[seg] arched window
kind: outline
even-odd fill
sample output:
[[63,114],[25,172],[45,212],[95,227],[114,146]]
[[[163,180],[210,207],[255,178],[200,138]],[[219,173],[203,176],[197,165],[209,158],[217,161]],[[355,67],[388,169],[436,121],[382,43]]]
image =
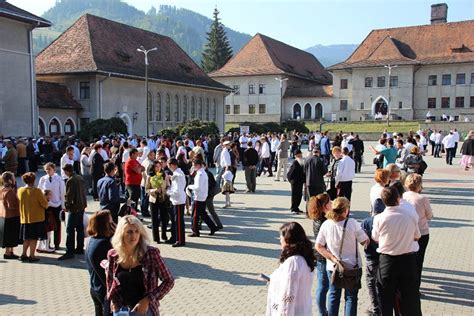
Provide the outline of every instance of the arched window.
[[310,104],[308,103],[306,103],[304,109],[304,118],[305,120],[309,120],[311,119],[311,115],[312,109]]
[[39,117],[38,131],[40,136],[45,136],[46,134],[46,127],[45,123],[41,117]]
[[197,113],[198,115],[198,117],[201,121],[203,118],[203,101],[201,96],[199,99],[198,109]]
[[166,95],[165,106],[165,121],[170,121],[171,117],[171,102],[170,95],[168,94]]
[[153,100],[152,93],[150,92],[148,92],[147,113],[148,121],[153,121]]
[[69,118],[65,121],[64,126],[64,134],[67,135],[71,135],[75,134],[75,125],[74,121],[70,118]]
[[196,105],[195,98],[194,95],[191,99],[191,119],[195,119],[196,117]]
[[61,125],[58,119],[54,118],[49,122],[49,128],[48,126],[49,132],[49,133],[51,136],[61,134]]
[[159,93],[157,93],[155,117],[156,122],[157,121],[161,121],[162,119],[162,105],[161,94]]
[[179,117],[180,112],[179,99],[178,95],[175,95],[174,102],[174,106],[173,110],[174,114],[174,120],[175,122],[179,122],[180,115]]
[[317,103],[315,107],[315,120],[320,120],[323,116],[323,108],[321,104],[319,103]]
[[296,103],[293,108],[293,119],[299,119],[297,118],[301,117],[301,108],[300,104]]
[[213,106],[211,111],[212,115],[212,121],[217,122],[217,102],[215,98],[213,100]]
[[205,120],[209,121],[210,119],[210,102],[209,98],[206,99],[205,114]]
[[183,107],[182,118],[183,122],[186,122],[188,119],[188,108],[187,97],[185,96],[183,96]]

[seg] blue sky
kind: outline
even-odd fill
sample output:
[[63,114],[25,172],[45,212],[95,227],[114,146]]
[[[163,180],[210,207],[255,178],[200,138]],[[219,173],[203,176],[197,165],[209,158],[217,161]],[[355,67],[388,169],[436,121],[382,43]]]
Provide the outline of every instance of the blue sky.
[[[430,24],[430,5],[436,3],[440,3],[435,0],[399,0],[395,1],[379,0],[354,1],[348,0],[298,0],[294,1],[282,0],[170,0],[122,0],[146,12],[153,6],[157,7],[162,4],[167,4],[189,9],[204,15],[211,17],[215,5],[220,10],[223,23],[235,30],[253,35],[258,32],[280,40],[301,49],[305,49],[316,44],[328,45],[333,44],[359,44],[372,29],[426,24]],[[474,19],[474,0],[451,0],[446,2],[448,6],[448,22]],[[6,0],[19,7],[39,15],[55,4],[55,0]]]

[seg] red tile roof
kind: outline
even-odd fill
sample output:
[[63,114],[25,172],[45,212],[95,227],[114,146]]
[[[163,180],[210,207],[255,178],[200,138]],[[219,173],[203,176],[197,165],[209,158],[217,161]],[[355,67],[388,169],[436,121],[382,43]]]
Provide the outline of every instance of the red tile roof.
[[311,54],[261,34],[257,33],[239,52],[220,69],[209,74],[212,77],[244,76],[259,75],[284,75],[293,76],[325,84],[331,83],[332,79],[331,75],[327,72],[319,61]]
[[333,96],[333,86],[331,85],[321,86],[323,85],[313,85],[309,86],[303,87],[288,88],[286,89],[283,97],[319,97],[323,98],[327,97],[329,98]]
[[52,25],[51,22],[43,18],[37,16],[29,12],[19,8],[5,1],[0,1],[0,17],[4,17],[15,20],[29,23],[37,27],[48,27]]
[[151,52],[148,56],[149,61],[148,74],[150,79],[172,84],[187,85],[227,91],[231,89],[208,77],[205,73],[171,38],[93,15],[87,14],[81,17],[68,29],[38,55],[36,59],[36,71],[38,75],[55,74],[82,73],[110,73],[114,76],[120,76],[143,79],[145,73],[144,54],[136,50],[142,45],[147,49],[158,47],[157,51]]
[[42,81],[36,81],[37,91],[37,106],[45,108],[53,108],[70,109],[81,110],[82,108],[80,103],[74,99],[72,95],[66,87],[57,83],[54,83]]
[[400,65],[413,64],[423,65],[426,64],[444,64],[455,63],[474,62],[474,20],[457,22],[428,25],[373,30],[346,61],[332,66],[327,69],[331,70],[360,67],[364,67],[381,66],[387,64],[396,64]]

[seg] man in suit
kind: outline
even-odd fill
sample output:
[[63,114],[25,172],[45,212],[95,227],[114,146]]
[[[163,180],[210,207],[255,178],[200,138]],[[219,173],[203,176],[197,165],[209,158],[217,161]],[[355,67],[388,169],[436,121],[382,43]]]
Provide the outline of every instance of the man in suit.
[[305,183],[306,189],[307,187],[309,197],[317,195],[326,191],[326,186],[324,181],[324,177],[327,173],[327,168],[322,160],[319,155],[320,153],[319,149],[316,146],[313,150],[313,156],[307,160],[304,165]]
[[256,186],[256,176],[257,172],[256,167],[259,158],[257,151],[253,147],[252,141],[247,142],[247,149],[244,150],[242,163],[244,167],[246,183],[247,187],[246,193],[255,192]]
[[295,159],[290,167],[287,177],[291,185],[291,212],[295,214],[304,213],[299,208],[302,198],[303,186],[305,182],[304,168],[304,161],[303,156],[301,150],[295,150]]

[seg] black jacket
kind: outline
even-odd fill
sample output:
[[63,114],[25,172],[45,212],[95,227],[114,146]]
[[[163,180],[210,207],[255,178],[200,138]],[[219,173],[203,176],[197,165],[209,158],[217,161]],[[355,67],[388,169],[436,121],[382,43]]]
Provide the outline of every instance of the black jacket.
[[348,143],[353,145],[353,149],[354,153],[362,155],[364,152],[364,144],[362,140],[358,139],[351,139]]
[[291,184],[300,183],[304,183],[305,179],[304,169],[303,166],[299,164],[297,160],[294,160],[290,167],[290,168],[287,175],[288,180]]
[[243,166],[253,166],[257,165],[259,159],[257,151],[253,148],[248,148],[244,151],[243,156],[243,162],[242,160]]
[[470,156],[474,155],[474,139],[469,139],[464,141],[461,149],[461,153],[464,155]]
[[309,187],[318,187],[325,188],[324,176],[327,172],[327,168],[321,158],[313,155],[313,156],[305,161],[304,170],[306,185]]

